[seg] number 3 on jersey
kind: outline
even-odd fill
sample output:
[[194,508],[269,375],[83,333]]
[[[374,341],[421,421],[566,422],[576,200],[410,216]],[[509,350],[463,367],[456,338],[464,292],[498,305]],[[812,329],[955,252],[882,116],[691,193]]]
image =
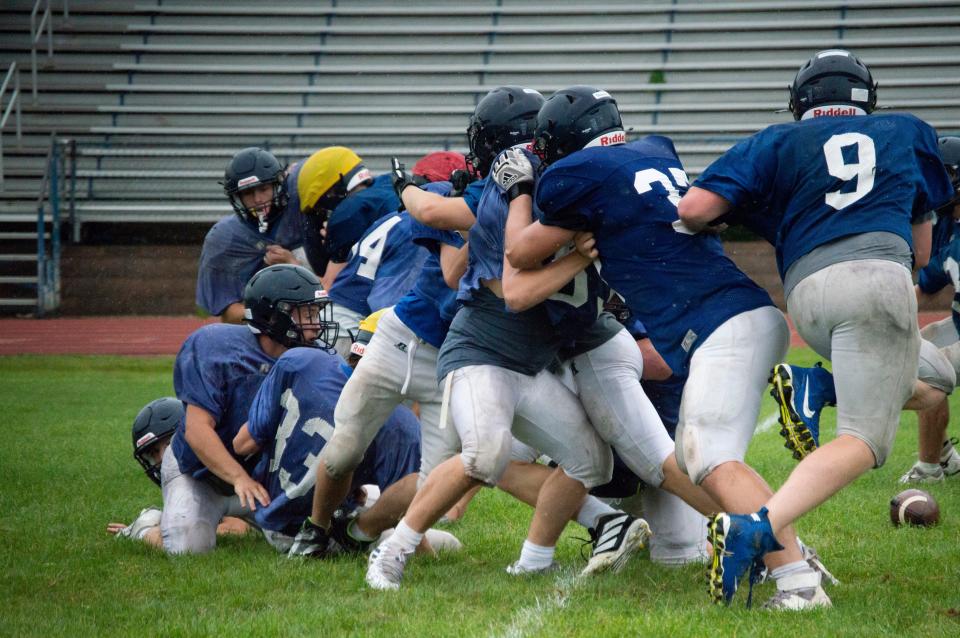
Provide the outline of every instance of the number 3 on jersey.
[[[667,199],[676,207],[681,199],[680,188],[685,188],[690,184],[684,170],[672,167],[669,170],[672,180],[664,173],[656,169],[647,169],[639,171],[635,174],[634,188],[638,194],[642,195],[653,191],[653,184],[659,184],[665,189]],[[686,227],[678,218],[673,224],[674,230],[679,233],[692,235],[696,234]]]
[[374,280],[381,261],[382,255],[387,243],[387,236],[392,228],[403,220],[399,215],[395,215],[375,228],[365,237],[359,241],[355,248],[361,258],[362,262],[357,268],[356,275],[370,280]]

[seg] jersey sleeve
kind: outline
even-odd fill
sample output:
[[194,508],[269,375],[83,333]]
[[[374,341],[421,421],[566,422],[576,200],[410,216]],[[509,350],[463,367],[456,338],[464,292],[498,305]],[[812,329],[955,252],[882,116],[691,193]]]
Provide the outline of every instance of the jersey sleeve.
[[227,272],[215,267],[204,267],[201,261],[201,266],[198,270],[196,293],[196,304],[212,315],[221,315],[231,304],[241,301],[245,282],[241,282],[235,272]]
[[248,428],[251,436],[260,447],[275,439],[282,417],[283,408],[281,402],[281,398],[284,392],[289,386],[289,372],[282,357],[273,367],[261,384],[252,402],[248,416]]
[[930,294],[934,294],[953,282],[944,267],[944,258],[947,251],[941,251],[932,255],[927,265],[918,272],[918,286],[923,293]]
[[919,223],[929,218],[928,214],[948,202],[954,196],[954,190],[949,176],[944,166],[938,148],[937,135],[933,128],[921,120],[916,119],[916,124],[920,130],[917,148],[918,163],[920,170],[921,178],[914,204],[912,223]]
[[425,247],[432,253],[439,254],[441,245],[449,245],[459,249],[465,242],[460,234],[454,231],[436,229],[421,223],[415,219],[411,217],[410,221],[411,225],[411,241],[416,244]]
[[187,404],[191,404],[202,408],[211,414],[215,421],[219,421],[224,411],[227,400],[227,390],[222,367],[214,357],[205,357],[204,353],[210,349],[206,343],[207,339],[203,328],[188,337],[177,356],[174,369],[174,387],[177,398]]
[[465,202],[475,216],[476,216],[480,200],[487,182],[489,181],[489,178],[485,178],[472,182],[466,188],[462,196]]
[[695,182],[695,186],[712,192],[722,197],[730,203],[733,209],[749,210],[764,206],[765,198],[764,194],[772,191],[774,175],[771,168],[777,165],[774,153],[775,144],[763,131],[735,145],[708,167]]
[[592,229],[599,225],[598,212],[587,204],[599,183],[590,177],[588,171],[579,163],[565,164],[549,167],[537,184],[535,195],[535,205],[539,213],[541,224],[579,231]]

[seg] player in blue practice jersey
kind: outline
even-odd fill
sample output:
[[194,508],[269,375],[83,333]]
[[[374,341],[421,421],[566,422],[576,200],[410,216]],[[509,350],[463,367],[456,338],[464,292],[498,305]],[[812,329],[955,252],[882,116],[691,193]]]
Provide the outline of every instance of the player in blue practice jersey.
[[348,501],[341,504],[330,534],[336,546],[312,547],[313,552],[305,552],[294,544],[294,538],[310,511],[318,461],[322,450],[333,435],[334,409],[350,371],[338,355],[314,348],[296,348],[283,353],[262,383],[251,405],[248,423],[242,427],[233,442],[234,449],[241,457],[263,451],[253,475],[265,486],[271,501],[255,511],[254,517],[270,543],[280,551],[322,557],[329,553],[364,551],[381,532],[395,524],[413,496],[420,462],[419,424],[411,411],[402,405],[389,415],[354,475],[353,491],[365,484],[375,484],[382,492],[374,507],[352,520],[353,508]]
[[178,398],[186,404],[186,417],[164,455],[161,470],[164,509],[161,525],[164,549],[172,553],[207,552],[214,547],[216,523],[227,513],[248,517],[256,508],[256,503],[269,504],[269,497],[265,489],[248,475],[257,458],[240,458],[230,452],[229,446],[246,419],[250,404],[259,385],[278,357],[289,348],[299,346],[318,346],[318,338],[328,347],[336,332],[336,325],[324,319],[329,305],[315,276],[306,268],[290,265],[276,265],[260,270],[249,282],[244,293],[246,327],[218,324],[205,326],[188,337],[177,356],[174,373],[174,387]]
[[[908,114],[869,115],[877,103],[876,85],[864,63],[845,50],[828,50],[817,53],[800,68],[790,90],[790,108],[797,122],[772,126],[733,147],[707,169],[681,203],[680,216],[686,226],[695,231],[732,210],[747,216],[778,216],[776,255],[789,310],[801,335],[821,356],[832,358],[837,400],[837,437],[802,460],[781,488],[751,515],[718,514],[711,524],[711,537],[716,553],[709,575],[711,592],[716,600],[731,599],[741,578],[767,551],[779,549],[776,535],[872,467],[883,465],[893,441],[902,405],[910,397],[917,377],[920,337],[916,319],[917,303],[911,278],[911,266],[923,266],[928,258],[932,232],[928,212],[949,200],[953,191],[937,150],[936,133],[927,124]],[[772,600],[774,607],[790,609],[830,604],[816,583],[796,580],[801,587]]]
[[[510,313],[503,304],[500,280],[502,265],[502,237],[506,202],[494,183],[485,185],[469,237],[469,263],[458,296],[465,304],[457,313],[439,353],[437,376],[444,381],[453,423],[461,439],[462,452],[433,469],[394,535],[371,555],[366,582],[376,589],[398,589],[407,559],[425,529],[474,485],[497,483],[507,469],[514,446],[511,431],[534,448],[543,450],[565,468],[552,473],[540,490],[533,521],[519,561],[507,569],[512,575],[540,572],[554,568],[553,547],[569,516],[581,508],[587,489],[607,481],[611,470],[611,455],[591,427],[576,397],[545,369],[559,347],[559,340],[544,332],[545,311],[539,307],[525,313]],[[481,174],[486,174],[494,157],[505,148],[530,139],[533,118],[543,98],[537,92],[519,87],[499,87],[482,99],[472,117],[467,136]],[[646,522],[619,518],[622,535],[612,534],[611,545],[620,545],[646,528]]]
[[[951,201],[939,208],[933,232],[933,244],[929,263],[920,270],[916,289],[919,300],[932,296],[948,285],[954,288],[954,300],[950,317],[926,326],[921,331],[921,337],[937,346],[951,363],[956,371],[960,373],[960,289],[960,233],[956,222],[960,217],[960,137],[942,137],[938,141],[941,158],[951,179],[954,195]],[[900,482],[940,482],[947,476],[960,474],[960,456],[948,437],[949,403],[944,399],[931,409],[920,411],[918,415],[919,435],[919,459],[902,478]]]
[[[416,227],[423,227],[404,210],[387,214],[375,222],[351,249],[349,260],[337,276],[329,290],[330,297],[335,302],[334,317],[339,319],[341,331],[337,346],[338,352],[343,356],[347,355],[354,336],[360,320],[373,312],[393,305],[413,287],[430,252],[415,241]],[[445,181],[434,184],[424,184],[423,189],[443,196],[451,191],[451,183]]]
[[[763,479],[742,461],[758,417],[760,400],[771,366],[784,356],[790,335],[784,318],[765,293],[727,258],[717,237],[678,232],[676,203],[688,181],[670,140],[655,135],[627,145],[616,103],[607,92],[589,87],[573,87],[555,93],[539,112],[534,150],[546,167],[537,184],[536,203],[543,217],[510,236],[505,255],[514,267],[533,268],[581,231],[593,231],[605,281],[622,296],[635,316],[644,324],[657,350],[677,376],[686,376],[677,434],[676,455],[681,468],[723,508],[747,512],[759,507],[772,492]],[[784,530],[785,551],[767,557],[780,589],[790,588],[789,574],[796,570],[815,575],[803,560],[791,530]],[[511,206],[530,211],[532,204],[530,194],[514,192]]]
[[[161,460],[177,427],[182,426],[185,415],[185,409],[181,401],[173,397],[164,397],[150,402],[139,411],[132,425],[133,455],[150,479],[160,488],[161,482]],[[138,540],[157,548],[162,548],[163,544],[160,528],[162,510],[155,507],[149,507],[142,510],[139,516],[129,525],[121,523],[108,523],[107,532],[119,538],[128,538]],[[246,533],[250,527],[247,523],[240,519],[232,517],[223,517],[217,527],[217,535]]]
[[284,169],[272,154],[260,148],[253,147],[240,150],[226,167],[223,188],[236,214],[222,219],[211,228],[204,241],[198,270],[196,304],[228,323],[241,323],[243,311],[242,295],[245,285],[252,275],[265,266],[284,263],[306,265],[307,261],[303,248],[303,234],[296,185],[300,164]]

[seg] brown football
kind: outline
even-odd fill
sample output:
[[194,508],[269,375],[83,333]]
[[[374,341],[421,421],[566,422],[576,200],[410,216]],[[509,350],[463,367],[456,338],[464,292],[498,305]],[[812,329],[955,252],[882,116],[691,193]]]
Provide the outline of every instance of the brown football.
[[896,495],[890,502],[890,514],[891,522],[896,526],[907,524],[917,526],[934,526],[940,521],[940,511],[937,503],[929,493],[918,489],[908,489]]

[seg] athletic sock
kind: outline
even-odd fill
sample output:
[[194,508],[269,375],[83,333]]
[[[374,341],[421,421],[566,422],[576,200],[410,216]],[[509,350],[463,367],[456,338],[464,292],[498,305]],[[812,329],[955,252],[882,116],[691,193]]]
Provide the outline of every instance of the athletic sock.
[[395,545],[399,546],[402,551],[406,553],[410,553],[414,552],[421,541],[423,534],[414,530],[407,525],[404,520],[401,520],[396,527],[388,542]]
[[550,566],[553,561],[555,547],[548,547],[540,546],[525,539],[522,549],[519,561],[519,566],[529,570],[539,570]]
[[771,570],[770,575],[777,583],[778,589],[784,590],[795,589],[798,582],[798,577],[813,575],[816,579],[816,584],[819,584],[819,576],[813,568],[804,560],[792,562]]
[[374,538],[365,533],[358,524],[356,518],[348,523],[347,532],[348,536],[356,540],[363,542],[368,542],[374,540]]
[[939,462],[930,463],[921,461],[917,461],[917,467],[925,473],[928,474],[932,474],[939,473],[942,469]]
[[600,517],[618,512],[619,511],[595,497],[588,495],[585,499],[577,515],[577,522],[586,528],[595,528]]

